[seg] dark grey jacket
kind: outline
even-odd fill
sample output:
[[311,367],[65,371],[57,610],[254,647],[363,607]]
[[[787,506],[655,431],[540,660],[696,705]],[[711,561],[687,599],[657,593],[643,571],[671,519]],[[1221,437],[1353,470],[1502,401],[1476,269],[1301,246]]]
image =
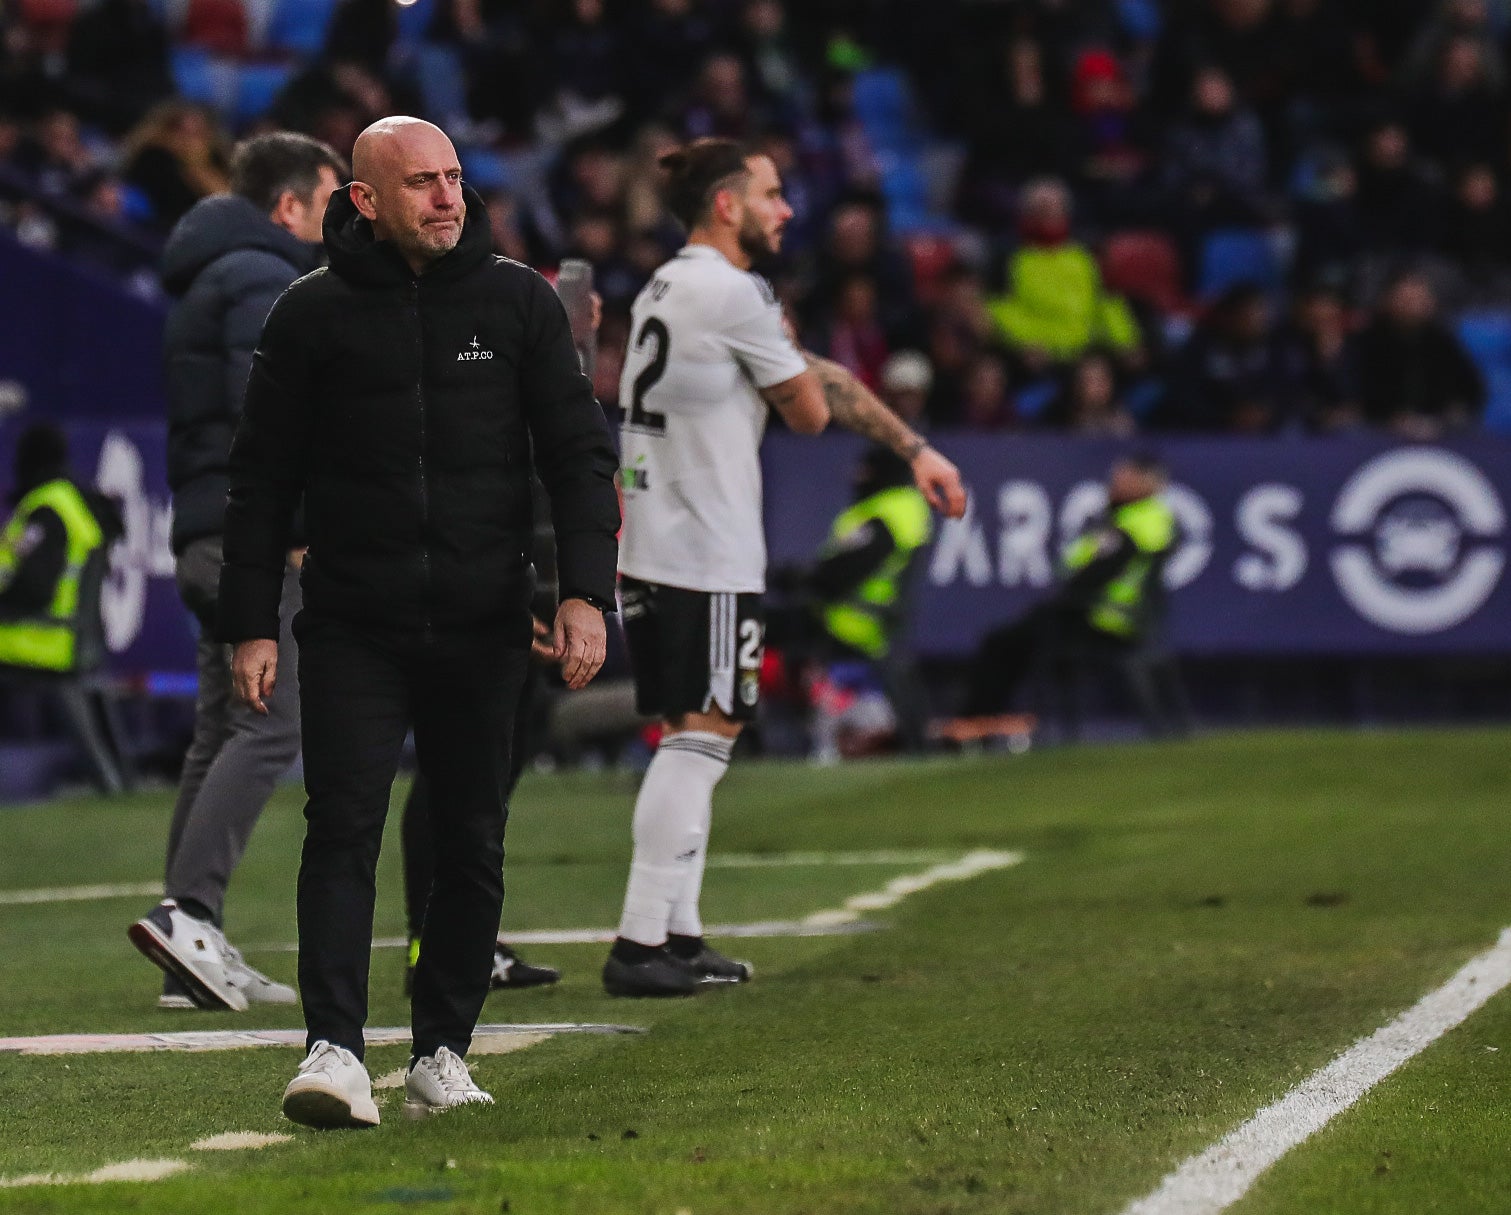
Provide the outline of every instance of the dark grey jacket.
[[280,294],[296,279],[319,265],[320,246],[306,244],[275,224],[245,198],[223,194],[199,201],[174,227],[163,254],[163,284],[177,299],[166,324],[165,354],[169,425],[168,477],[173,496],[172,547],[179,553],[190,541],[222,534],[227,491],[229,450],[242,409],[252,357],[267,316]]

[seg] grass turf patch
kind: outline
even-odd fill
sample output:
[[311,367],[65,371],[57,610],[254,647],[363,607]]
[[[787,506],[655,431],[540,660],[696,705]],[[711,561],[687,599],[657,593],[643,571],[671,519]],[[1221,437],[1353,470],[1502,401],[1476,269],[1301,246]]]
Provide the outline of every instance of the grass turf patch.
[[[156,1184],[0,1192],[0,1210],[216,1210],[231,1196],[240,1215],[294,1209],[555,1212],[1112,1212],[1449,975],[1511,920],[1504,799],[1506,731],[1231,736],[1160,747],[1085,749],[1003,760],[864,765],[823,771],[776,765],[737,765],[719,792],[715,852],[994,847],[1026,850],[1024,865],[920,893],[884,914],[885,931],[863,937],[732,942],[758,966],[752,986],[667,1005],[609,1001],[596,985],[602,947],[531,947],[568,974],[559,988],[491,996],[486,1019],[629,1021],[652,1029],[640,1039],[558,1038],[519,1054],[478,1060],[477,1075],[499,1105],[417,1125],[400,1122],[392,1096],[375,1133],[314,1135],[254,1153],[188,1154],[190,1141],[225,1130],[282,1131],[276,1100],[298,1057],[292,1050],[49,1059],[0,1056],[0,1174],[87,1171],[131,1157],[193,1157],[194,1172]],[[1404,1069],[1262,1181],[1243,1209],[1362,1211],[1505,1209],[1511,1201],[1503,1166],[1508,1014],[1503,997]],[[295,1024],[289,1013],[169,1015],[150,1008],[155,973],[125,944],[123,926],[145,907],[131,901],[0,909],[9,948],[0,957],[0,1034]],[[612,924],[625,873],[632,781],[568,775],[526,781],[510,829],[508,924],[557,928]],[[0,888],[141,880],[158,866],[167,797],[89,801],[0,815],[12,845],[0,860]],[[808,913],[880,885],[907,867],[710,870],[705,912],[712,921]],[[233,940],[292,941],[292,889],[300,825],[292,791],[265,818],[231,893]],[[373,1024],[404,1024],[397,951],[375,954]],[[399,933],[395,837],[385,853],[378,932]],[[263,952],[250,959],[281,978],[292,977],[293,955]],[[373,1074],[401,1065],[401,1047],[372,1051]],[[1447,1093],[1450,1113],[1424,1122],[1422,1101]],[[1435,1171],[1426,1124],[1451,1148]],[[1460,1194],[1467,1206],[1428,1206],[1430,1193]]]

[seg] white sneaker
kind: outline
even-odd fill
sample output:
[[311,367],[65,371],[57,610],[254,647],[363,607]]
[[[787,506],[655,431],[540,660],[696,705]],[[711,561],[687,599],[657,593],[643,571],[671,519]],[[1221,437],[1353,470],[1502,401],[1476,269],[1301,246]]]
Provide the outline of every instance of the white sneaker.
[[493,1098],[474,1083],[463,1059],[443,1046],[434,1055],[419,1058],[410,1069],[405,1080],[406,1098],[403,1111],[405,1118],[419,1119],[460,1106],[472,1104],[493,1104]]
[[248,965],[237,948],[225,942],[225,971],[228,981],[242,992],[249,1004],[294,1005],[297,1001],[297,994],[293,987],[275,981]]
[[370,1077],[363,1064],[349,1051],[320,1039],[301,1064],[295,1078],[286,1086],[281,1111],[290,1121],[320,1129],[369,1127],[380,1123],[378,1108],[372,1097]]
[[128,928],[128,936],[140,951],[162,969],[179,979],[195,1004],[202,1008],[244,1011],[248,1005],[247,995],[231,980],[227,966],[229,948],[221,931],[213,923],[192,918],[171,899],[164,901]]

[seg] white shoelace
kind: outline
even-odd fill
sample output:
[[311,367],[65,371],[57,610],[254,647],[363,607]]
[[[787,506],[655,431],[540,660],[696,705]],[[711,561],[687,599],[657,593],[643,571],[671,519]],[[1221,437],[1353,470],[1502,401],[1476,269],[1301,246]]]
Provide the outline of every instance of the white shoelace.
[[337,1069],[355,1063],[355,1058],[348,1051],[323,1040],[316,1043],[300,1072],[307,1074],[320,1073],[333,1080]]
[[435,1054],[435,1075],[440,1086],[448,1096],[459,1096],[467,1098],[476,1093],[480,1098],[484,1095],[471,1078],[465,1061],[442,1045]]

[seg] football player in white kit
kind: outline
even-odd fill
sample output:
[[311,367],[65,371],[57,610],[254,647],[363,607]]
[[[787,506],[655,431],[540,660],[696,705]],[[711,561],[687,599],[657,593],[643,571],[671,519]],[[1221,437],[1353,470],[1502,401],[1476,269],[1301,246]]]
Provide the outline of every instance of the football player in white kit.
[[662,718],[664,735],[640,787],[633,818],[634,853],[619,933],[602,971],[611,995],[689,995],[704,984],[746,981],[751,967],[720,955],[704,941],[699,906],[714,788],[726,771],[735,740],[756,709],[765,635],[760,603],[766,570],[759,449],[770,407],[796,432],[816,435],[832,419],[891,448],[910,463],[915,479],[935,508],[959,517],[966,497],[958,471],[842,367],[797,349],[769,284],[749,270],[754,262],[777,253],[790,212],[773,162],[732,140],[703,139],[663,158],[669,210],[690,232],[685,248],[660,268],[633,304],[629,347],[621,383],[624,522],[620,558],[622,614],[640,711]]

